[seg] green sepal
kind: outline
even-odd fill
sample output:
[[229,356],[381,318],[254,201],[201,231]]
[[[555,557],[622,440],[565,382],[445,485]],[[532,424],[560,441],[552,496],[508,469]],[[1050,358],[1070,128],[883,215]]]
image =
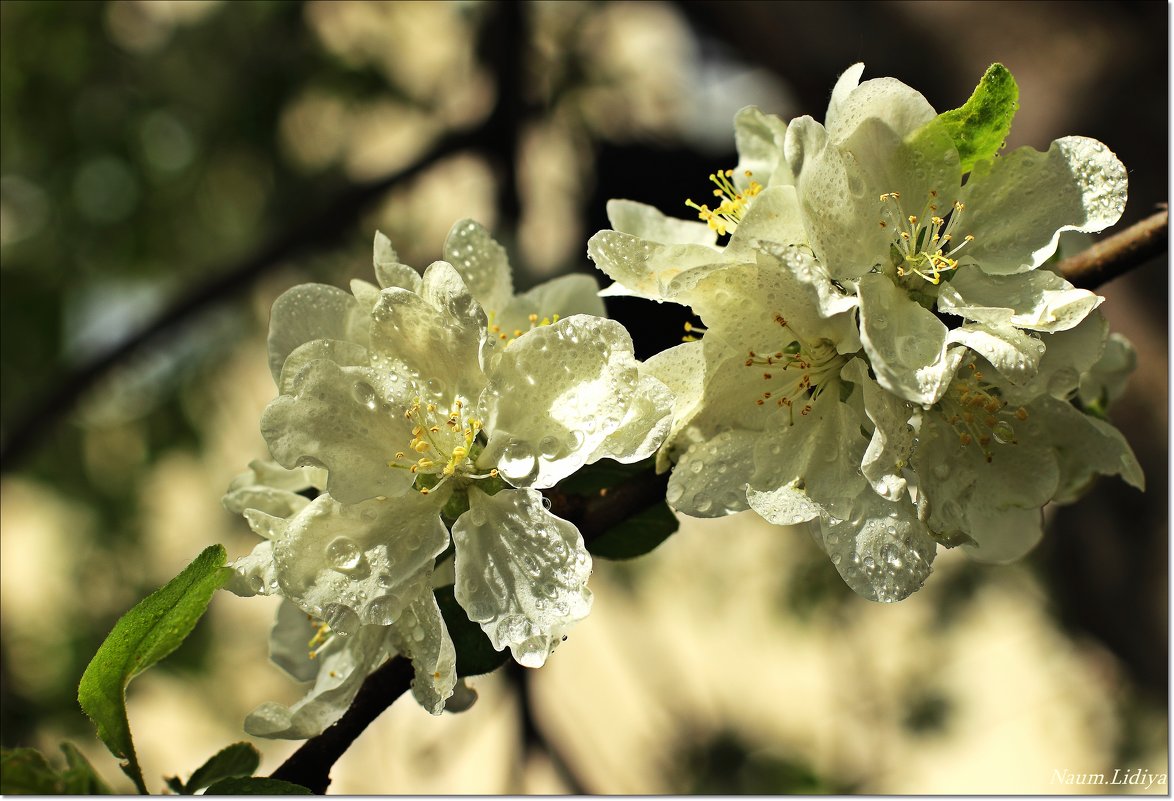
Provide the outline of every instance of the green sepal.
[[120,766],[134,782],[140,793],[147,792],[132,740],[125,704],[126,687],[132,679],[174,651],[185,639],[205,612],[212,596],[231,576],[231,571],[225,567],[226,553],[222,546],[214,545],[207,548],[175,578],[137,604],[118,621],[85,670],[78,687],[78,700],[83,710],[95,724],[99,736],[113,754],[124,761]]
[[264,777],[238,777],[223,779],[209,786],[204,795],[208,796],[227,795],[313,795],[312,791],[301,785],[281,780]]
[[192,774],[186,785],[176,777],[171,777],[166,780],[169,787],[177,793],[190,795],[201,789],[212,785],[224,779],[252,776],[259,765],[260,755],[254,746],[245,742],[240,742],[228,746],[215,754]]
[[505,663],[509,656],[508,651],[496,651],[479,625],[470,621],[465,610],[456,602],[453,584],[435,589],[435,596],[456,652],[456,669],[458,677],[463,677],[488,673]]
[[978,162],[991,158],[1001,149],[1010,130],[1013,118],[1018,106],[1018,86],[1010,72],[1001,64],[995,63],[987,69],[971,96],[963,106],[943,113],[937,118],[945,127],[952,139],[959,154],[962,173],[969,173]]
[[679,521],[665,502],[661,501],[636,513],[593,540],[587,545],[589,552],[594,556],[606,559],[617,560],[629,559],[641,556],[653,550],[679,528]]

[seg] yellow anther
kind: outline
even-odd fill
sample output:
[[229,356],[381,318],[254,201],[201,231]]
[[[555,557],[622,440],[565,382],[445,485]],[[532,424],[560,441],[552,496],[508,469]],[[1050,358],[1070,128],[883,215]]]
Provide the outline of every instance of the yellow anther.
[[417,439],[412,442],[411,448],[418,453],[424,453],[428,451],[430,447],[429,443],[425,441]]
[[536,324],[539,319],[537,313],[532,313],[527,317],[532,325]]

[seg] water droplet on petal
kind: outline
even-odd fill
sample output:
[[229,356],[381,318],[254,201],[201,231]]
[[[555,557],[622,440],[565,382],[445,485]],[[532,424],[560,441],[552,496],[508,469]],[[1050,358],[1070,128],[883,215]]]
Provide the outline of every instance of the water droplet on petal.
[[539,443],[539,451],[546,459],[554,459],[559,455],[561,448],[561,443],[558,438],[549,435],[542,438]]
[[351,609],[341,604],[328,604],[323,609],[322,617],[332,631],[341,636],[349,636],[357,632],[360,626],[360,621],[357,614]]
[[999,420],[992,428],[992,434],[995,440],[1001,444],[1006,444],[1012,442],[1015,438],[1015,433],[1011,424],[1004,420]]
[[392,596],[382,596],[372,600],[367,607],[367,616],[373,625],[389,625],[395,621],[396,601]]
[[358,567],[363,557],[361,548],[356,542],[346,537],[339,537],[330,543],[326,552],[327,558],[333,568],[343,571],[352,570]]
[[532,449],[527,443],[520,441],[513,441],[506,446],[498,463],[498,469],[503,478],[516,486],[527,486],[534,480],[537,469],[537,460]]
[[361,381],[357,381],[353,387],[353,396],[357,402],[371,410],[376,409],[376,394],[373,388],[365,382]]

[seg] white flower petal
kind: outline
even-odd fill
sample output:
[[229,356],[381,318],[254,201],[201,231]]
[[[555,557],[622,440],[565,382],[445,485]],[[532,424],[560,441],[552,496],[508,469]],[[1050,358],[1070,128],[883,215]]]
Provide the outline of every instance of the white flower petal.
[[250,469],[234,478],[222,500],[223,507],[232,513],[241,514],[250,507],[278,517],[288,517],[308,504],[309,500],[298,493],[313,487],[324,490],[328,475],[320,468],[304,467],[288,470],[273,462],[255,460],[248,465]]
[[706,224],[696,220],[685,220],[667,216],[652,206],[629,200],[612,199],[606,205],[608,218],[615,231],[648,241],[670,245],[694,244],[712,247],[716,246],[717,234]]
[[1044,332],[1063,331],[1076,326],[1104,300],[1090,291],[1076,288],[1059,275],[1045,270],[1013,275],[988,275],[972,267],[964,267],[957,272],[952,281],[942,287],[938,301],[938,310],[992,325],[1009,324],[1019,328]]
[[795,187],[788,185],[783,185],[764,190],[752,199],[749,209],[738,224],[724,252],[728,260],[753,262],[756,258],[755,249],[760,239],[784,245],[806,244],[808,239],[803,223]]
[[454,224],[450,230],[443,247],[444,260],[454,266],[472,295],[488,311],[496,312],[502,310],[513,293],[513,287],[508,256],[504,248],[496,242],[485,228],[471,219],[464,219]]
[[324,619],[332,629],[347,637],[361,625],[387,625],[396,621],[406,604],[412,601],[421,577],[431,575],[434,559],[448,546],[448,533],[439,515],[449,493],[442,488],[426,496],[413,492],[396,498],[343,505],[327,495],[320,496],[288,523],[283,535],[274,542],[274,557],[282,594],[314,616]]
[[555,320],[578,314],[584,314],[600,317],[606,317],[605,307],[599,296],[599,288],[594,278],[583,274],[574,274],[559,277],[543,283],[522,294],[510,299],[491,322],[500,328],[507,338],[514,338],[515,331],[528,332],[532,326],[529,315],[536,315],[539,322],[543,320]]
[[377,231],[375,235],[373,262],[377,279],[381,288],[396,287],[405,289],[412,292],[418,292],[421,284],[421,277],[417,271],[405,264],[399,263],[398,257],[388,237]]
[[589,614],[592,597],[586,586],[592,563],[578,530],[572,524],[549,513],[543,505],[541,494],[531,490],[504,490],[490,497],[474,487],[469,490],[470,509],[452,527],[455,545],[456,599],[474,622],[478,622],[497,650],[508,646],[517,662],[528,667],[540,667],[572,625]]
[[976,237],[966,252],[989,274],[1016,273],[1037,268],[1054,252],[1061,231],[1097,232],[1117,222],[1123,212],[1127,194],[1127,176],[1124,166],[1102,142],[1082,137],[1067,137],[1054,141],[1046,154],[1025,147],[976,165],[961,195],[966,204],[964,230]]
[[706,518],[718,517],[749,509],[747,498],[747,487],[754,470],[754,444],[761,435],[757,432],[727,430],[703,442],[692,445],[676,464],[670,477],[666,498],[669,505],[678,512],[692,516]]
[[624,463],[630,463],[644,459],[656,452],[667,436],[672,420],[673,395],[667,386],[641,369],[638,384],[621,424],[604,441],[588,459],[590,463],[606,457]]
[[908,486],[903,471],[915,447],[915,432],[909,421],[914,411],[907,402],[883,390],[870,378],[864,361],[858,358],[849,362],[840,373],[843,378],[859,385],[863,391],[865,412],[876,428],[861,461],[862,471],[876,493],[887,500],[898,501]]
[[358,279],[353,279],[350,283],[351,292],[362,309],[363,309],[369,314],[379,299],[380,288],[369,282]]
[[368,339],[368,313],[350,293],[332,286],[317,284],[303,284],[289,289],[277,298],[272,309],[268,339],[269,365],[275,381],[279,379],[286,357],[299,346],[309,341],[321,339],[343,340],[365,346]]
[[847,519],[823,518],[809,525],[818,526],[820,538],[833,563],[849,587],[865,598],[886,603],[900,601],[920,588],[930,573],[937,546],[909,502],[889,502],[869,491],[860,494]]
[[947,353],[947,328],[932,313],[910,298],[886,276],[879,274],[868,274],[859,281],[861,339],[879,383],[887,390],[911,402],[927,405],[934,403],[940,398],[958,365],[958,359]]
[[323,359],[328,360],[342,367],[365,367],[370,365],[370,354],[365,347],[348,341],[329,339],[317,339],[300,345],[287,356],[283,365],[277,382],[280,394],[294,394],[295,378],[310,362]]
[[352,503],[381,495],[395,496],[407,489],[415,478],[406,471],[388,467],[397,449],[405,448],[412,436],[408,422],[401,415],[408,402],[393,395],[399,390],[380,373],[367,368],[341,367],[329,361],[321,360],[307,364],[294,382],[295,395],[280,395],[267,406],[261,422],[261,430],[276,461],[289,468],[308,465],[328,469],[327,490],[342,503]]
[[1009,402],[1022,405],[1045,393],[1061,400],[1067,400],[1073,396],[1081,385],[1083,376],[1091,369],[1104,352],[1109,325],[1101,312],[1097,310],[1093,312],[1074,328],[1052,334],[1041,334],[1040,338],[1045,347],[1037,372],[1032,379],[1020,387],[1005,387],[1004,396]]
[[856,411],[838,400],[838,388],[832,387],[809,405],[809,410],[804,414],[798,409],[777,411],[768,430],[758,436],[754,452],[755,469],[747,495],[751,507],[770,522],[782,525],[793,524],[824,514],[840,518],[848,518],[857,496],[871,491],[859,472],[866,442],[861,433],[861,419]]
[[416,390],[449,403],[460,397],[468,407],[479,396],[485,381],[481,368],[483,350],[487,341],[487,319],[485,313],[467,289],[455,269],[445,262],[435,262],[425,273],[419,295],[395,288],[384,289],[374,311],[371,329],[371,359],[373,365],[416,385]]
[[825,125],[841,127],[841,120],[844,116],[843,109],[850,96],[858,86],[865,67],[863,63],[859,62],[852,65],[841,74],[834,86],[825,116]]
[[671,447],[679,432],[691,421],[701,404],[706,384],[705,373],[706,361],[702,353],[703,341],[691,341],[668,349],[654,355],[644,363],[641,372],[659,380],[668,388],[673,397],[671,423],[657,460],[657,470],[662,473],[668,466],[667,462],[662,462],[662,456],[667,460]]
[[752,105],[742,109],[735,115],[734,124],[735,142],[740,158],[733,178],[736,186],[743,189],[752,179],[765,187],[793,184],[794,178],[784,156],[784,145],[787,127],[785,122],[776,116],[765,114]]
[[1033,406],[1033,415],[1038,409],[1038,418],[1055,450],[1060,471],[1059,486],[1053,499],[1060,503],[1069,503],[1080,497],[1090,484],[1094,475],[1119,475],[1131,486],[1144,491],[1145,481],[1143,472],[1132,450],[1120,432],[1115,427],[1091,415],[1082,413],[1067,403],[1046,397]]
[[495,361],[486,395],[486,431],[492,433],[478,464],[488,467],[497,466],[502,477],[514,485],[548,487],[577,470],[623,422],[640,378],[628,332],[616,321],[576,314],[552,325],[539,327],[510,343]]
[[388,654],[386,628],[373,626],[364,628],[354,636],[342,640],[336,637],[318,652],[317,662],[319,666],[314,686],[306,696],[290,707],[272,702],[265,703],[252,712],[245,720],[244,729],[250,735],[269,738],[302,739],[316,736],[339,719],[350,706],[366,677],[386,659]]
[[888,253],[889,236],[879,225],[880,210],[878,197],[855,159],[830,143],[823,127],[809,117],[802,117],[789,123],[785,148],[788,161],[796,177],[796,186],[809,242],[815,254],[832,278],[852,280],[868,272]]
[[296,681],[303,682],[314,681],[321,665],[312,654],[314,653],[309,644],[319,632],[312,618],[288,599],[283,599],[279,607],[269,634],[269,653],[271,661]]
[[979,323],[969,323],[949,331],[948,342],[964,345],[984,357],[1006,378],[1014,384],[1024,385],[1036,376],[1046,346],[1041,340],[1009,325],[987,325]]
[[411,658],[415,673],[412,688],[413,695],[420,704],[433,715],[438,715],[444,710],[446,700],[452,696],[457,682],[455,648],[450,636],[431,588],[427,584],[404,611],[399,621],[389,629],[389,637],[396,649]]
[[279,588],[273,554],[273,543],[267,540],[257,544],[251,553],[232,562],[229,566],[234,572],[224,588],[240,597],[251,597],[255,595],[273,595]]
[[[674,300],[666,291],[671,281],[682,273],[692,269],[723,262],[723,255],[715,249],[704,245],[665,245],[615,231],[599,231],[588,241],[588,254],[596,266],[615,281],[631,295],[659,301]],[[608,289],[603,294],[619,294]]]
[[979,503],[967,508],[966,525],[981,535],[973,541],[962,542],[962,546],[970,557],[980,562],[991,564],[1006,564],[1022,558],[1039,542],[1043,533],[1043,516],[1041,508],[1003,507]]
[[1137,367],[1137,355],[1132,345],[1122,334],[1112,333],[1106,341],[1103,354],[1081,377],[1079,387],[1079,396],[1085,407],[1097,405],[1103,408],[1118,398],[1124,391],[1129,377]]

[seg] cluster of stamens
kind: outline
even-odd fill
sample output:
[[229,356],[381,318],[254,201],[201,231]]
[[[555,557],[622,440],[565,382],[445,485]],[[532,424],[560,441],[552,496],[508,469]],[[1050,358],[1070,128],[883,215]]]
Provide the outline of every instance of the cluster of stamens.
[[903,260],[896,268],[899,276],[916,275],[934,285],[940,284],[943,274],[956,270],[958,266],[957,253],[975,238],[967,233],[958,244],[954,244],[954,232],[958,225],[965,207],[961,201],[954,202],[947,219],[938,215],[937,191],[930,191],[927,204],[921,215],[905,215],[900,203],[900,194],[896,192],[883,193],[879,198],[887,221],[882,219],[879,224],[883,228],[893,228],[897,233],[895,245]]
[[548,326],[558,322],[560,315],[556,314],[541,317],[535,313],[531,313],[528,318],[530,324],[529,329],[525,330],[516,328],[509,332],[494,322],[495,313],[491,312],[489,316],[488,330],[490,334],[503,341],[507,341],[518,338],[528,331],[543,326]]
[[[387,462],[389,467],[408,470],[414,474],[439,474],[442,481],[454,475],[468,459],[483,425],[480,420],[472,417],[466,419],[463,414],[463,403],[459,398],[454,402],[443,422],[431,422],[437,419],[438,406],[434,403],[424,403],[418,398],[404,413],[404,417],[413,423],[412,438],[409,444],[411,455],[405,451],[397,452],[392,461]],[[458,435],[457,444],[446,454],[446,447],[441,443],[442,433],[445,440],[452,441],[452,435]],[[440,483],[431,487],[417,483],[417,489],[422,494],[427,494]],[[484,476],[469,475],[473,478],[482,478],[496,475],[498,470],[494,469]]]
[[[812,348],[806,348],[800,339],[794,339],[782,350],[767,354],[750,350],[744,364],[748,367],[766,367],[761,376],[764,381],[776,382],[773,388],[762,393],[754,402],[761,407],[772,401],[776,406],[790,408],[793,423],[796,402],[800,402],[799,415],[806,415],[810,413],[814,399],[819,395],[820,381],[839,358],[831,344],[821,342]],[[781,314],[776,313],[773,319],[776,324],[794,334],[787,321]]]
[[[706,205],[699,205],[690,199],[685,201],[687,206],[696,210],[700,219],[706,222],[708,226],[720,235],[734,232],[749,206],[749,201],[763,190],[763,186],[756,181],[751,180],[745,190],[739,191],[732,181],[733,170],[726,170],[710,174],[709,179],[716,187],[712,194],[721,200],[715,209],[711,209]],[[751,171],[746,170],[744,174],[748,178],[752,177]]]
[[310,622],[315,631],[313,637],[308,641],[307,646],[309,649],[308,658],[312,660],[317,658],[318,654],[329,641],[332,637],[333,633],[328,624],[310,617]]
[[1028,420],[1028,411],[1021,406],[1012,411],[1008,411],[1008,403],[999,396],[997,389],[985,382],[982,374],[971,361],[966,367],[970,372],[969,377],[957,377],[939,403],[939,407],[945,419],[957,432],[960,444],[965,447],[977,443],[988,463],[993,460],[992,439],[998,444],[1017,444],[1011,417],[1021,422]]

